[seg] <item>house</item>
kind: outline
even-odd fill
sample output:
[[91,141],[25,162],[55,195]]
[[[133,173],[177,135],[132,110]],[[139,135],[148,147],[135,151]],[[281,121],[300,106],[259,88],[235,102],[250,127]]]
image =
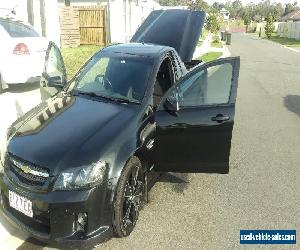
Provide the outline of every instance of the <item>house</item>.
[[289,22],[287,21],[295,22],[300,21],[300,9],[296,10],[295,10],[288,14],[282,17],[281,20],[283,22]]
[[12,0],[8,1],[0,1],[0,16],[5,17],[12,18],[27,23],[31,24],[40,34],[46,37],[50,40],[55,42],[56,44],[60,45],[60,28],[57,2],[52,0]]
[[230,16],[230,12],[224,8],[223,7],[220,11],[220,15],[222,16],[224,20],[229,20]]
[[59,7],[69,6],[74,7],[93,7],[91,6],[105,7],[107,12],[106,28],[107,34],[106,33],[108,42],[115,43],[121,43],[128,42],[139,26],[148,15],[152,11],[156,9],[161,9],[161,7],[156,1],[152,0],[90,0],[85,1],[83,0],[58,0]]
[[[165,9],[170,8],[161,6],[154,0],[10,0],[10,1],[0,1],[0,15],[9,17],[29,23],[41,34],[57,44],[65,47],[72,46],[77,46],[81,44],[94,44],[105,45],[108,43],[121,43],[128,42],[139,26],[152,11],[158,9]],[[92,11],[94,9],[102,12],[98,17],[91,15],[93,25],[91,25],[90,15],[79,15],[86,10]],[[83,34],[94,39],[90,42],[86,37],[82,39]],[[85,20],[88,22],[83,28],[81,22]],[[186,8],[185,5],[179,8]]]

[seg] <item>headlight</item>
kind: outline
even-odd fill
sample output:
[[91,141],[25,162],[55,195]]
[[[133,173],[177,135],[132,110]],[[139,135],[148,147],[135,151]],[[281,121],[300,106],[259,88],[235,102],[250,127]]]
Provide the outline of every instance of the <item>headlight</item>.
[[85,166],[81,167],[73,168],[61,173],[58,177],[56,181],[54,186],[54,190],[75,190],[89,188],[101,183],[104,177],[106,168],[106,163],[101,161],[98,162],[93,164],[89,166]]

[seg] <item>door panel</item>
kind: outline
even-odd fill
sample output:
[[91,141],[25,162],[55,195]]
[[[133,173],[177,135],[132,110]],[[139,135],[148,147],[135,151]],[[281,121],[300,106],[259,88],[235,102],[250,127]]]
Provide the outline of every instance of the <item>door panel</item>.
[[59,49],[53,42],[49,42],[48,48],[46,52],[44,68],[44,70],[42,74],[40,85],[40,89],[41,95],[42,100],[45,100],[53,96],[63,89],[62,88],[67,84],[67,81],[65,65],[63,59],[63,58]]
[[[184,110],[179,110],[176,116],[171,115],[166,111],[158,111],[156,115],[157,127],[156,134],[157,132],[156,145],[160,149],[156,153],[156,157],[160,160],[159,165],[156,166],[156,170],[178,172],[199,172],[224,173],[228,173],[229,152],[231,144],[231,138],[234,116],[234,105],[219,107],[212,108],[210,107],[197,108]],[[217,116],[220,113],[226,114],[231,118],[227,122],[221,123],[213,121],[212,118]]]
[[[156,171],[187,172],[228,173],[229,169],[229,159],[235,110],[235,102],[239,69],[239,58],[225,58],[201,66],[195,69],[169,91],[165,96],[155,115],[157,129],[156,131],[155,150],[156,162],[155,167]],[[174,105],[180,107],[178,109],[169,110],[164,104],[168,99],[170,103],[176,101]]]

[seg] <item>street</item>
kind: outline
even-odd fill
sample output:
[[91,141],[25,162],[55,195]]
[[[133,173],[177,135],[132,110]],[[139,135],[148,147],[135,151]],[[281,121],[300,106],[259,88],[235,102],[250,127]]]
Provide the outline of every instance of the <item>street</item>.
[[[232,55],[241,57],[241,66],[236,108],[236,113],[230,160],[230,175],[200,174],[164,174],[150,191],[150,201],[141,212],[137,226],[129,237],[121,239],[114,238],[98,246],[97,249],[177,249],[181,248],[194,249],[240,249],[239,236],[240,229],[297,229],[299,243],[300,217],[300,110],[300,53],[287,49],[280,45],[245,34],[234,34],[232,38],[232,45],[228,47]],[[23,241],[28,236],[10,227],[4,219],[0,216],[0,236],[0,245],[6,249],[43,249],[47,248],[44,244],[29,240]],[[15,97],[21,93],[6,93],[0,97],[0,104],[4,103],[4,98]],[[10,105],[14,105],[16,112],[24,113],[13,100]],[[0,110],[1,124],[4,116],[3,105]],[[39,100],[29,97],[29,101],[38,103]],[[272,249],[282,249],[282,246],[272,246]],[[30,89],[29,94],[38,90]],[[2,233],[7,229],[11,234]],[[283,246],[287,249],[294,249],[291,247]],[[24,104],[28,102],[23,99]]]

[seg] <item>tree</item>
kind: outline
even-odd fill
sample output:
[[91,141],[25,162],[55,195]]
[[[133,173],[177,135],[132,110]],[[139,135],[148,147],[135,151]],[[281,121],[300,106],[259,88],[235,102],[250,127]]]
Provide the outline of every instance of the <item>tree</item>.
[[188,3],[189,9],[194,10],[201,10],[207,12],[209,9],[209,5],[203,0],[189,0]]
[[208,17],[207,18],[206,29],[208,30],[212,33],[217,33],[220,29],[220,24],[218,18],[218,16],[214,13],[210,13]]
[[181,1],[183,0],[159,0],[159,4],[163,6],[176,6],[183,5],[187,5],[187,1],[185,0]]
[[274,31],[274,21],[272,16],[271,14],[269,15],[268,16],[266,20],[265,33],[268,39],[270,39],[272,35],[272,34]]
[[297,5],[297,1],[296,0],[293,4],[289,3],[285,5],[284,15],[286,15],[292,12],[297,9],[298,9]]
[[[294,4],[289,3],[284,5],[278,0],[276,2],[269,0],[261,0],[259,3],[255,4],[254,1],[247,4],[248,5],[243,5],[241,0],[228,0],[224,3],[218,2],[220,0],[216,0],[210,7],[205,0],[159,0],[159,4],[169,6],[188,5],[189,9],[196,10],[202,10],[206,12],[210,12],[219,13],[222,8],[226,9],[230,12],[230,16],[234,18],[243,19],[245,24],[245,17],[247,22],[250,17],[250,21],[256,21],[260,22],[265,20],[270,14],[273,18],[273,21],[278,21],[282,16],[287,14],[295,10],[299,9],[296,2],[292,3]],[[247,13],[247,15],[244,14]]]
[[274,3],[273,5],[272,3],[271,10],[272,11],[270,11],[272,15],[274,20],[278,21],[284,14],[284,10],[285,11],[281,3]]
[[268,14],[270,7],[271,3],[270,0],[266,0],[259,2],[256,7],[257,11],[257,14],[261,15],[260,16],[260,20],[263,21],[268,15]]
[[233,17],[238,18],[236,17],[241,17],[241,15],[243,7],[242,2],[240,0],[236,0],[232,2],[231,6],[231,10],[230,15]]
[[245,19],[250,19],[250,23],[252,19],[254,21],[256,18],[257,13],[256,6],[255,4],[251,3],[249,3],[249,4],[244,7],[243,6],[242,14],[242,18],[244,21],[245,24]]
[[225,8],[225,5],[223,3],[215,2],[214,2],[211,7],[212,12],[213,11],[220,12],[222,8]]
[[248,28],[251,22],[251,18],[249,14],[250,13],[247,13],[243,16],[244,24],[246,27],[246,34],[248,32]]

